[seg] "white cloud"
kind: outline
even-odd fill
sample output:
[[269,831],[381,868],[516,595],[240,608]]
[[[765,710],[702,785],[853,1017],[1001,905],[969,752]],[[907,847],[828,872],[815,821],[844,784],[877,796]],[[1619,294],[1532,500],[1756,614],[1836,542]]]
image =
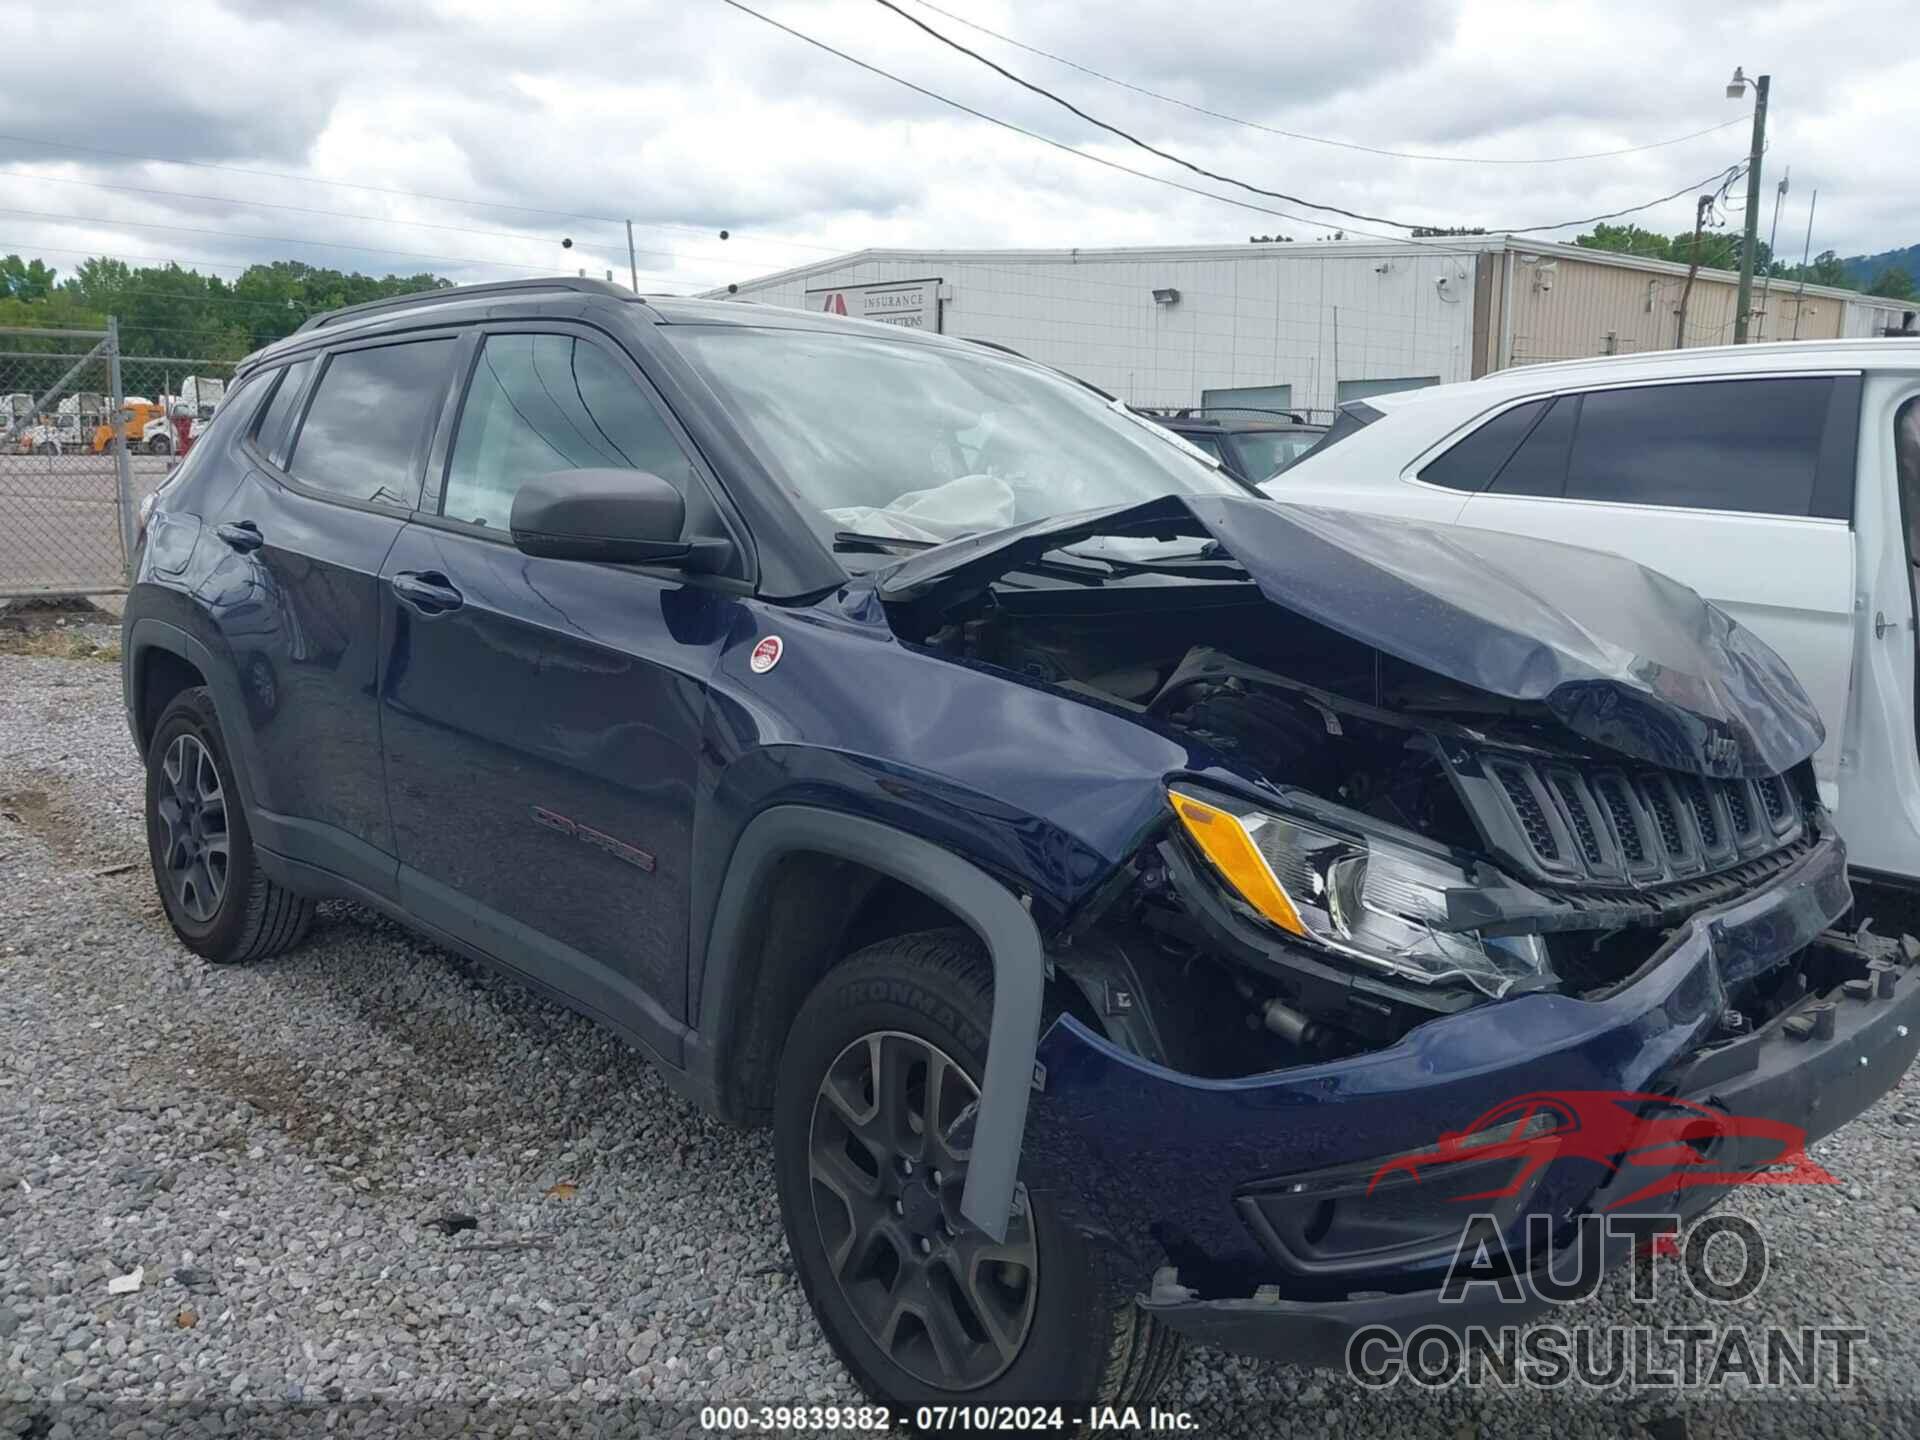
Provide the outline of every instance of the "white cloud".
[[[1124,164],[1303,216],[1283,221],[1104,169],[946,108],[794,40],[714,0],[602,7],[576,0],[397,7],[365,0],[312,8],[197,0],[113,13],[8,0],[0,10],[11,53],[36,57],[1,90],[0,249],[42,254],[69,271],[86,250],[232,266],[273,258],[480,280],[577,268],[626,276],[625,215],[636,219],[643,287],[697,289],[869,245],[1007,246],[1230,242],[1277,229],[1304,238],[1352,223],[1206,182],[1117,141],[933,40],[870,0],[752,0],[781,21],[970,105]],[[1890,80],[1920,63],[1920,27],[1908,0],[1742,7],[1736,14],[1634,0],[1543,5],[1497,0],[1364,0],[1266,14],[1225,0],[1087,5],[939,0],[943,8],[1110,75],[1268,126],[1400,150],[1507,158],[1622,148],[1709,127],[1740,113],[1721,93],[1733,65],[1776,72],[1761,226],[1770,223],[1773,181],[1793,167],[1779,249],[1797,253],[1809,192],[1821,189],[1815,248],[1857,253],[1920,241],[1920,216],[1902,140],[1920,130],[1920,90]],[[1379,156],[1284,138],[1165,104],[1015,48],[905,0],[929,24],[1150,142],[1271,188],[1388,218],[1499,226],[1572,218],[1631,205],[1689,184],[1742,157],[1743,124],[1663,149],[1568,165],[1445,164]],[[127,74],[100,69],[136,33],[169,37]],[[101,149],[307,177],[303,180],[119,159]],[[1635,219],[1656,229],[1684,229],[1693,209],[1686,196]]]

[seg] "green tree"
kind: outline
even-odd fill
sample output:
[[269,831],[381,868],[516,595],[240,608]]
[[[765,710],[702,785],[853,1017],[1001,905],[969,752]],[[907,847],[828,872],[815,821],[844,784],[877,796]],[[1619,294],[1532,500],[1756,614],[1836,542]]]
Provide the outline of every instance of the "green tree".
[[10,254],[0,260],[0,296],[30,302],[45,299],[55,289],[56,272],[39,259],[25,261],[17,254]]
[[[1591,232],[1575,237],[1575,245],[1687,264],[1695,259],[1695,236],[1691,229],[1667,236],[1632,225],[1613,225],[1601,223]],[[1708,229],[1699,235],[1697,261],[1702,268],[1736,271],[1740,268],[1744,236],[1738,232]],[[1782,273],[1765,241],[1756,241],[1755,277]]]
[[1804,279],[1807,283],[1858,290],[1858,285],[1850,277],[1845,262],[1831,249],[1816,255],[1810,264],[1788,266],[1776,271],[1776,275],[1798,282]]
[[1655,233],[1633,224],[1615,225],[1600,223],[1590,232],[1577,236],[1574,243],[1579,246],[1662,259],[1686,258],[1672,254],[1672,241],[1666,236]]
[[1887,298],[1904,299],[1915,298],[1916,292],[1913,279],[1905,269],[1897,266],[1891,266],[1879,273],[1867,290],[1868,294]]

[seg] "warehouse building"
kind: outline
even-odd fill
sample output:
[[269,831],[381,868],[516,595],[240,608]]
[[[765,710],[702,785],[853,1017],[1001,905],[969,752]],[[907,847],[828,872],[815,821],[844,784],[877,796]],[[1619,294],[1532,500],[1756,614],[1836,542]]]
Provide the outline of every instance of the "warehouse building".
[[[742,283],[733,292],[739,300],[828,311],[997,343],[1073,373],[1138,405],[1234,405],[1322,411],[1371,394],[1472,378],[1509,366],[1591,356],[1731,342],[1738,276],[1702,269],[1688,286],[1686,266],[1561,244],[1488,236],[1412,242],[1251,243],[1239,246],[999,251],[866,250]],[[1814,339],[1917,332],[1913,302],[1888,301],[1827,287],[1755,282],[1751,339]]]

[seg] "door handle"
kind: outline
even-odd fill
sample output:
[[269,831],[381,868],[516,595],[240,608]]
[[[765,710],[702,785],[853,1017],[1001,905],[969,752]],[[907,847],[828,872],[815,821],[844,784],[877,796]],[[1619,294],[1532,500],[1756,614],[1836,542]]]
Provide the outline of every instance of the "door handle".
[[463,603],[464,596],[442,573],[430,572],[399,572],[392,576],[390,583],[396,595],[423,614],[432,615],[443,613],[459,608]]
[[214,533],[237,553],[247,554],[259,549],[264,542],[261,533],[252,521],[238,521],[219,525]]

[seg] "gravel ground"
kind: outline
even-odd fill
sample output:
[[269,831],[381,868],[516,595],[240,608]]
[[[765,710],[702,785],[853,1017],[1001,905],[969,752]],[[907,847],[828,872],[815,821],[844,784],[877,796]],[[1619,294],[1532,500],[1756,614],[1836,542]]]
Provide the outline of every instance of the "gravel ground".
[[[0,1432],[61,1436],[105,1422],[135,1434],[141,1402],[194,1401],[167,1419],[240,1434],[312,1424],[340,1434],[459,1428],[477,1418],[494,1431],[697,1432],[700,1403],[857,1403],[860,1397],[822,1339],[793,1278],[779,1229],[766,1137],[720,1127],[673,1096],[638,1056],[588,1023],[355,907],[328,906],[298,952],[251,969],[207,967],[170,936],[145,866],[138,765],[124,729],[116,664],[0,655]],[[1671,1273],[1661,1303],[1637,1314],[1620,1282],[1564,1322],[1861,1324],[1871,1331],[1862,1374],[1850,1393],[1716,1398],[1657,1392],[1608,1401],[1500,1390],[1364,1389],[1342,1376],[1193,1351],[1160,1401],[1206,1435],[1547,1436],[1904,1433],[1914,1418],[1920,1214],[1915,1202],[1916,1082],[1815,1151],[1841,1186],[1743,1193],[1737,1207],[1760,1224],[1777,1252],[1764,1288],[1735,1312],[1684,1296]],[[475,1228],[445,1236],[427,1222],[454,1211],[475,1217]],[[114,1295],[108,1282],[139,1267],[140,1289]]]

